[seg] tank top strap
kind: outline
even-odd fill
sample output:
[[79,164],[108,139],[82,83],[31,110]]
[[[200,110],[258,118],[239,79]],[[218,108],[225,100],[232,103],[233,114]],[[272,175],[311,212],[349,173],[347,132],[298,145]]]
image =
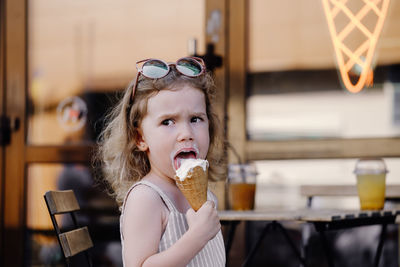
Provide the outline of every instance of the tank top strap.
[[136,186],[142,184],[147,186],[151,188],[157,192],[160,196],[163,201],[166,205],[170,212],[172,211],[176,211],[176,209],[174,205],[168,196],[156,185],[148,181],[140,181],[133,186]]

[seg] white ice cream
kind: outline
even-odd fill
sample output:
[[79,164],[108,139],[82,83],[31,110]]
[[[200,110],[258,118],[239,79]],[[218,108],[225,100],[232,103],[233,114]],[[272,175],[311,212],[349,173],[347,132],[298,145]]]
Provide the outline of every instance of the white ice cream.
[[208,167],[209,164],[207,160],[199,159],[183,159],[181,165],[179,168],[176,172],[176,176],[179,177],[180,181],[184,181],[189,171],[193,170],[194,167],[198,166],[202,167],[204,171],[206,171]]

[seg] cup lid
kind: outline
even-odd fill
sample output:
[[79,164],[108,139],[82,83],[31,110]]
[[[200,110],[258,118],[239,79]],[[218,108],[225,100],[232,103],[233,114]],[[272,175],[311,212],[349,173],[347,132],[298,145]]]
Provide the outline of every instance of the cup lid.
[[378,174],[387,173],[388,171],[386,167],[385,162],[380,158],[362,158],[358,160],[357,161],[354,171],[355,174]]
[[235,181],[243,181],[241,182],[251,181],[255,180],[258,173],[255,165],[251,163],[249,164],[229,164],[228,167],[228,180],[232,182]]

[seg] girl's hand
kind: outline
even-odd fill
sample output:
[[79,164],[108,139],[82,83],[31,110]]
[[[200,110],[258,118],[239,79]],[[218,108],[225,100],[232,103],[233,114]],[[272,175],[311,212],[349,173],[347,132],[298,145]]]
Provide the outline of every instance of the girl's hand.
[[221,226],[217,212],[214,202],[210,201],[206,201],[196,213],[192,208],[187,211],[186,216],[189,228],[189,230],[201,240],[203,240],[205,244],[210,240],[215,237],[215,235],[220,231]]

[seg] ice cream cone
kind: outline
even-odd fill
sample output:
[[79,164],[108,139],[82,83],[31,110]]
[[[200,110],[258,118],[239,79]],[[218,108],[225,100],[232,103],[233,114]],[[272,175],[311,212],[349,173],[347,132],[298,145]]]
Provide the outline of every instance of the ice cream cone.
[[183,181],[177,176],[175,176],[175,180],[178,187],[186,198],[193,209],[196,211],[207,201],[208,174],[201,166],[196,166],[188,172],[186,177]]

